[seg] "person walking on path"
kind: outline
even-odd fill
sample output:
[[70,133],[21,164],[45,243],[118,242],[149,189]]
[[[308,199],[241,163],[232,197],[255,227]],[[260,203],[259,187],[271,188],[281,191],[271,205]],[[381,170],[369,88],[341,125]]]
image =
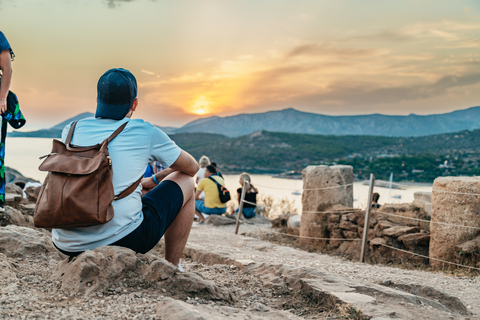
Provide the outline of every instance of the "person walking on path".
[[[112,164],[115,195],[124,190],[143,175],[149,162],[153,160],[159,161],[165,169],[149,177],[143,179],[137,189],[125,198],[113,202],[114,216],[108,223],[93,226],[68,229],[52,229],[52,239],[55,245],[61,252],[70,256],[76,256],[84,251],[107,245],[114,245],[129,248],[138,253],[145,253],[152,249],[165,234],[165,259],[182,269],[179,262],[189,235],[195,210],[193,177],[198,170],[198,164],[192,156],[178,147],[164,132],[151,124],[140,119],[130,119],[138,107],[137,84],[135,76],[126,69],[116,68],[107,71],[100,77],[97,87],[97,105],[95,117],[83,119],[77,122],[71,143],[77,146],[88,146],[101,142],[109,136],[122,124],[127,123],[125,129],[109,143],[108,148]],[[61,139],[65,142],[71,123],[64,128]]]
[[[226,204],[221,202],[217,186],[215,182],[210,179],[213,179],[223,186],[225,185],[224,179],[217,175],[216,168],[212,165],[207,165],[204,175],[204,179],[201,180],[197,188],[195,196],[195,207],[196,213],[199,217],[199,222],[202,223],[205,219],[204,214],[210,215],[213,214],[220,215],[226,212]],[[205,196],[204,200],[201,199],[201,193],[204,192]]]

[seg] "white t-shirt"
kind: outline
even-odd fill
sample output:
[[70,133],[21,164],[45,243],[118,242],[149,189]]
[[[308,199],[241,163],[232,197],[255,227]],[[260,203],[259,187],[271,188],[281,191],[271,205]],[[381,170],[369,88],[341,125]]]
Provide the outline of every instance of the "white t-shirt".
[[[128,119],[116,120],[91,117],[82,120],[77,123],[71,143],[78,146],[90,146],[101,142],[107,138],[119,127],[125,122],[129,122],[122,132],[109,143],[108,150],[112,160],[114,193],[118,194],[138,180],[145,172],[147,165],[150,161],[159,161],[164,168],[170,167],[179,157],[181,150],[164,132],[149,123],[139,119]],[[143,219],[141,196],[141,184],[136,190],[123,199],[113,202],[114,216],[109,222],[100,225],[70,229],[52,229],[52,239],[56,246],[64,251],[73,252],[83,251],[111,244],[119,240],[133,231],[142,223]],[[65,142],[71,123],[64,128],[61,141]]]
[[206,168],[200,168],[196,174],[197,178],[198,178],[197,185],[199,184],[202,179],[204,179],[204,175]]

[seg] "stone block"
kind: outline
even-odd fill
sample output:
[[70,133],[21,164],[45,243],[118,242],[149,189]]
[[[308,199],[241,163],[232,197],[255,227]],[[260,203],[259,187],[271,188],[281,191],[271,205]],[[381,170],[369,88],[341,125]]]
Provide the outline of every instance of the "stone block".
[[358,229],[358,225],[355,224],[349,221],[346,221],[342,220],[339,225],[340,229],[342,229],[352,231],[356,231]]
[[359,238],[358,232],[356,231],[349,231],[345,230],[344,229],[343,234],[346,239],[355,239]]
[[22,202],[23,196],[15,193],[6,193],[5,196],[5,206],[9,206],[15,208],[15,209],[19,209],[20,204],[21,200]]
[[341,216],[338,214],[331,214],[328,218],[328,222],[331,223],[336,223],[338,224],[340,222]]
[[5,193],[10,193],[22,195],[23,198],[23,189],[21,188],[17,185],[13,183],[7,183],[5,187]]
[[395,227],[388,228],[383,230],[382,234],[385,236],[389,236],[395,238],[401,237],[402,236],[406,234],[414,233],[418,233],[421,229],[417,227],[397,226],[393,226]]
[[[326,230],[327,216],[321,213],[333,206],[339,204],[350,208],[353,207],[353,173],[353,167],[340,165],[334,166],[323,166],[309,166],[303,170],[302,174],[303,178],[303,187],[302,202],[303,212],[301,219],[300,235],[307,237],[322,237],[322,234],[316,234],[317,230]],[[312,243],[311,239],[300,238],[300,243],[305,245]]]
[[411,234],[406,234],[399,237],[398,236],[398,241],[404,242],[403,243],[407,249],[407,250],[414,251],[420,246],[428,246],[430,241],[430,235],[426,233],[409,233]]
[[32,216],[34,215],[34,211],[36,206],[35,204],[20,204],[20,211],[21,211],[23,215],[28,215]]
[[295,228],[300,227],[301,220],[301,216],[299,215],[294,215],[289,217],[287,222],[287,226],[291,228]]
[[[343,236],[342,230],[338,229],[333,229],[330,234],[330,238],[335,239],[341,239],[345,238]],[[330,246],[334,248],[338,248],[344,241],[340,240],[330,240],[329,242]]]
[[[459,244],[475,238],[478,234],[478,229],[459,227],[460,226],[480,227],[480,194],[480,177],[440,177],[435,180],[433,185],[432,204],[430,251],[429,255],[432,258],[451,261],[456,253],[455,246]],[[429,264],[436,267],[442,266],[442,262],[431,259]]]
[[432,196],[432,192],[420,191],[418,191],[414,193],[414,197],[413,204],[419,207],[423,208],[425,203],[431,203]]

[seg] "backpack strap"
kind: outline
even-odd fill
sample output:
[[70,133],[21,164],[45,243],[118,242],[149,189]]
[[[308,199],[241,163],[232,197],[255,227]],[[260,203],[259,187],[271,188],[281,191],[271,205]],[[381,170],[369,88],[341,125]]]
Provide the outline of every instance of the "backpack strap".
[[[65,145],[69,146],[71,143],[71,142],[76,125],[78,121],[74,121],[76,122],[73,122],[70,128],[69,132],[65,141]],[[121,133],[128,123],[128,121],[127,121],[118,128],[107,138],[109,144],[119,133]]]
[[128,123],[128,121],[127,121],[118,128],[107,138],[108,142],[108,144],[112,140],[120,133],[121,133]]
[[143,173],[142,176],[135,182],[127,188],[121,192],[121,193],[114,197],[114,201],[119,200],[124,198],[133,192],[138,186],[143,178]]
[[212,180],[217,186],[218,188],[222,187],[222,185],[214,179],[212,177],[208,177],[208,179]]
[[71,126],[65,142],[65,145],[70,145],[73,135],[75,127],[78,121],[74,121],[76,122],[73,122]]

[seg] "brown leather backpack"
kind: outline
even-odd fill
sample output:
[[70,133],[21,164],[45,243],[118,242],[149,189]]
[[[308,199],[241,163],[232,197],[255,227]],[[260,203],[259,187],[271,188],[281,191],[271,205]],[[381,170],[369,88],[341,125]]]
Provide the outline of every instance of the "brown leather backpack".
[[38,196],[34,213],[34,226],[45,228],[72,228],[89,226],[106,223],[114,217],[112,202],[124,198],[136,189],[141,180],[141,178],[118,195],[114,195],[112,163],[108,150],[108,143],[113,139],[124,129],[128,122],[122,125],[106,139],[102,143],[88,147],[78,147],[71,144],[76,122],[73,122],[64,145],[60,140],[53,140],[52,151],[39,167],[39,171],[49,171]]

